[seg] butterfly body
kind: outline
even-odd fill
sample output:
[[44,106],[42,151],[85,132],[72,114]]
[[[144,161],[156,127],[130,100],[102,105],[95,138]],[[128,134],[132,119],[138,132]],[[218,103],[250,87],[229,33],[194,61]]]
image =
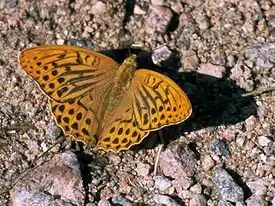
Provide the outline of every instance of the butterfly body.
[[177,84],[167,77],[159,73],[150,70],[144,69],[135,70],[137,66],[135,55],[130,56],[120,65],[110,58],[97,52],[86,49],[73,46],[63,45],[47,45],[39,47],[28,49],[22,52],[19,57],[20,65],[26,72],[30,76],[36,81],[42,90],[49,98],[52,112],[55,117],[56,123],[61,127],[65,134],[73,136],[75,140],[84,142],[88,147],[92,147],[96,146],[105,150],[110,150],[115,152],[128,149],[133,145],[140,143],[150,132],[170,125],[177,124],[185,120],[191,115],[192,109],[189,99]]
[[137,65],[136,62],[136,55],[131,55],[133,56],[128,57],[119,67],[114,77],[113,83],[104,101],[104,106],[107,111],[110,110],[114,110],[121,101],[123,101],[123,97],[124,97],[127,90],[128,90],[131,83],[132,78]]

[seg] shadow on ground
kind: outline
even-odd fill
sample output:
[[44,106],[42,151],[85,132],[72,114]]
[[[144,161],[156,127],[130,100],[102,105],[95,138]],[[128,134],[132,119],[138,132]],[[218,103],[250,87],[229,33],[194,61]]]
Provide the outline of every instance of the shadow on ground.
[[[230,125],[238,123],[245,120],[250,116],[253,115],[257,116],[257,107],[253,97],[241,97],[241,95],[247,92],[237,86],[234,81],[228,78],[220,79],[195,72],[181,73],[177,72],[179,68],[174,65],[180,65],[177,54],[173,54],[168,60],[164,62],[162,67],[154,65],[151,59],[152,52],[147,52],[136,49],[122,49],[118,50],[112,50],[101,52],[104,54],[112,58],[120,63],[131,54],[138,54],[138,68],[144,68],[154,70],[168,76],[176,82],[187,94],[192,104],[193,110],[192,116],[183,123],[179,125],[164,128],[165,132],[165,138],[171,140],[179,136],[179,133],[186,132],[190,132],[213,126]],[[154,138],[156,132],[154,132],[145,139],[142,144],[135,146],[134,149],[151,147],[152,145],[156,146],[159,142],[158,138]],[[150,141],[158,141],[154,143]]]
[[[179,137],[179,134],[186,132],[190,132],[213,126],[230,125],[243,121],[252,115],[257,116],[257,107],[253,97],[241,97],[241,95],[247,92],[237,86],[234,81],[226,77],[221,79],[195,72],[179,73],[180,59],[175,51],[166,61],[162,62],[162,66],[158,66],[153,63],[151,57],[153,52],[143,51],[137,48],[129,48],[131,47],[121,49],[98,51],[110,57],[119,63],[122,63],[130,54],[138,54],[138,68],[143,68],[159,72],[168,76],[176,82],[186,93],[192,103],[193,111],[191,117],[181,124],[162,129],[165,131],[165,140],[169,141]],[[153,132],[139,145],[133,147],[133,149],[150,148],[157,146],[159,143],[158,132]],[[88,44],[84,41],[78,40],[69,40],[68,43],[79,46],[89,47],[89,49],[93,49],[92,43]]]

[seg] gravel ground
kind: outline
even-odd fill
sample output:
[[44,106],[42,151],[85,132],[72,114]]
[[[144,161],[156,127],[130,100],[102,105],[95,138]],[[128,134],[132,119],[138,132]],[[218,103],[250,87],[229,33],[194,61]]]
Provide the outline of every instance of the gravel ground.
[[[87,1],[83,0],[65,1],[1,0],[0,5],[0,179],[0,205],[117,205],[251,205],[275,205],[275,168],[275,145],[274,141],[275,125],[275,97],[273,92],[246,98],[240,96],[243,92],[274,86],[275,80],[275,0],[249,0],[245,1],[227,0],[169,0]],[[159,165],[157,174],[152,173],[160,141],[158,132],[153,132],[139,145],[117,154],[109,153],[98,150],[83,151],[82,145],[71,143],[68,137],[64,139],[61,130],[56,126],[49,110],[47,98],[38,87],[19,67],[17,57],[19,52],[25,48],[49,43],[60,44],[75,44],[106,52],[120,62],[131,53],[141,55],[140,66],[158,71],[171,77],[186,91],[193,105],[193,114],[187,121],[180,125],[162,129],[161,134],[166,143],[159,157]],[[33,161],[54,145],[53,149],[40,158],[26,174],[13,188],[8,188],[23,171],[31,166]]]

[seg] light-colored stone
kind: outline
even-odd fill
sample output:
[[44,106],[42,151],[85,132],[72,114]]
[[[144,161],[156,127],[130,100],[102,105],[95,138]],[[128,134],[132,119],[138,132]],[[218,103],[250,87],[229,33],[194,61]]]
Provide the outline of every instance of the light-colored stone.
[[189,69],[192,70],[198,69],[197,68],[199,64],[199,60],[195,51],[190,50],[190,51],[185,52],[182,58],[181,62],[183,66],[184,69],[187,70]]
[[97,15],[105,13],[107,10],[106,4],[100,1],[97,1],[92,7],[91,12],[92,14]]
[[108,157],[109,161],[115,165],[119,165],[119,164],[121,161],[121,159],[118,155],[114,154],[110,154]]
[[141,15],[145,15],[146,13],[147,12],[142,9],[141,8],[139,5],[135,5],[134,10],[134,14]]
[[253,195],[254,196],[250,196],[246,201],[246,205],[249,206],[257,206],[268,205],[263,196]]
[[210,63],[206,63],[208,64],[201,64],[199,70],[198,68],[198,73],[199,73],[215,77],[220,79],[221,78],[223,77],[226,71],[226,68],[224,66],[220,66],[214,65]]
[[217,168],[213,170],[212,177],[213,182],[219,192],[221,197],[224,201],[228,201],[236,203],[239,202],[243,201],[244,195],[244,193],[241,187],[240,187],[235,183],[233,178],[228,174],[226,170],[219,168]]
[[142,176],[146,176],[149,175],[150,169],[151,169],[149,164],[145,164],[140,162],[137,164],[136,173],[137,171],[138,175]]
[[172,53],[170,49],[167,46],[163,45],[165,46],[161,46],[155,49],[154,50],[152,56],[152,60],[155,65],[157,65],[161,66],[161,63],[166,60],[170,57]]
[[260,146],[264,147],[268,147],[271,143],[272,142],[268,137],[264,136],[259,136],[258,138],[258,142]]
[[202,188],[201,184],[198,183],[196,184],[191,187],[190,186],[190,191],[192,191],[192,192],[197,194],[201,194],[202,190]]
[[249,181],[246,183],[248,187],[249,187],[253,194],[258,196],[263,195],[265,195],[266,194],[268,185],[272,184],[271,183],[270,179],[264,178],[266,179],[260,179],[253,181]]
[[205,155],[204,158],[203,156],[201,161],[202,167],[204,171],[208,171],[212,168],[213,168],[215,164],[213,160],[210,155]]
[[[68,152],[59,154],[49,161],[28,173],[28,178],[22,179],[16,184],[11,192],[11,206],[37,205],[66,205],[71,206],[73,205],[84,204],[85,193],[81,176],[80,172],[76,165],[79,165],[75,156],[72,152]],[[54,198],[59,195],[58,199]]]
[[172,186],[172,182],[167,178],[163,176],[156,176],[153,178],[155,182],[155,187],[163,191],[164,190],[165,190]]
[[98,201],[98,206],[111,206],[111,204],[106,198],[101,198],[103,199],[100,199],[99,203]]
[[203,195],[199,194],[195,194],[195,196],[194,194],[190,200],[189,205],[192,206],[205,206],[207,205],[207,201],[205,197]]
[[164,195],[160,195],[156,194],[156,196],[155,194],[153,198],[155,202],[155,203],[168,206],[180,206],[175,200],[168,196]]
[[274,67],[275,65],[274,61],[275,49],[275,44],[273,43],[256,43],[258,44],[251,45],[244,49],[245,56],[249,58],[251,60],[257,63],[256,64],[256,65],[262,68],[266,68],[269,69]]

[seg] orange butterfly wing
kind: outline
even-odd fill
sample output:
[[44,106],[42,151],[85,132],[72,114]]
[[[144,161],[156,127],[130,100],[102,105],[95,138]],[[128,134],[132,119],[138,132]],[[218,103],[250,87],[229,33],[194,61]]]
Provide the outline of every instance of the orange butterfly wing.
[[42,90],[50,97],[50,102],[57,124],[61,126],[65,134],[73,135],[76,140],[82,141],[91,145],[95,145],[96,140],[93,136],[98,129],[99,121],[97,115],[102,108],[102,101],[106,92],[112,85],[112,80],[119,65],[115,61],[108,57],[97,52],[82,48],[66,45],[48,45],[24,50],[19,56],[19,60],[22,67],[39,85]]
[[171,125],[178,124],[188,118],[192,112],[192,106],[187,96],[177,84],[169,78],[159,73],[150,70],[140,69],[135,72],[130,87],[123,100],[113,115],[113,117],[107,124],[103,126],[97,146],[107,150],[111,150],[116,152],[129,149],[133,145],[138,144],[152,131]]

